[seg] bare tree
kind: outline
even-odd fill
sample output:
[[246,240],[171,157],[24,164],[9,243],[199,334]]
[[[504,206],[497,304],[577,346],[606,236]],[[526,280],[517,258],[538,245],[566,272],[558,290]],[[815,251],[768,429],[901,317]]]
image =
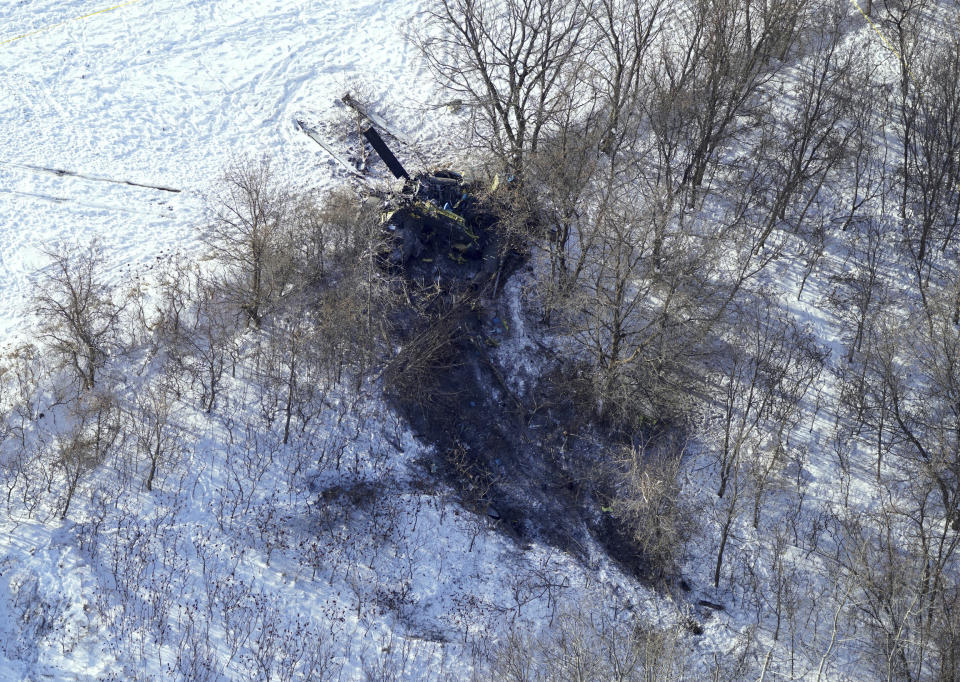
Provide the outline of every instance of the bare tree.
[[886,678],[911,680],[932,679],[955,680],[955,649],[940,646],[954,647],[957,640],[956,622],[944,612],[957,600],[956,559],[957,536],[931,514],[929,493],[936,494],[930,486],[914,489],[919,495],[900,504],[887,503],[874,514],[848,517],[840,525],[840,566],[850,577],[852,592],[848,615],[853,626],[864,626],[869,636],[871,655],[866,657],[876,673]]
[[454,350],[463,333],[460,324],[466,303],[462,301],[443,306],[435,312],[427,312],[418,326],[412,330],[400,349],[390,360],[384,370],[384,378],[388,392],[423,405],[434,404],[450,396],[443,392],[438,379],[443,369],[455,366],[458,362]]
[[910,66],[909,91],[904,103],[903,118],[910,126],[904,125],[905,173],[903,181],[909,210],[904,212],[909,221],[904,225],[910,250],[920,268],[924,265],[932,241],[940,239],[944,251],[952,243],[960,220],[960,108],[960,30],[953,23],[953,34],[942,35],[935,44],[918,55]]
[[160,467],[173,458],[179,446],[179,430],[176,424],[176,405],[175,388],[168,375],[139,387],[129,417],[132,431],[138,452],[147,461],[148,469],[144,485],[148,492],[153,490],[154,481]]
[[564,112],[576,103],[574,92],[582,55],[588,47],[581,39],[589,26],[585,3],[580,0],[509,0],[502,5],[488,0],[438,0],[426,9],[427,26],[414,39],[440,83],[474,109],[477,119],[476,133],[482,143],[504,167],[517,174],[523,174],[525,154],[536,151],[541,138]]
[[934,485],[940,496],[940,514],[955,531],[960,531],[960,380],[960,331],[952,324],[953,296],[940,293],[937,298],[929,297],[927,306],[908,321],[889,320],[875,328],[865,379],[868,393],[868,409],[865,417],[878,439],[886,443],[889,450],[901,458],[901,463]]
[[658,0],[641,5],[627,0],[601,0],[586,7],[592,25],[589,37],[596,36],[594,47],[586,61],[586,69],[593,77],[590,109],[597,108],[596,113],[587,114],[587,120],[602,133],[599,149],[613,159],[621,151],[633,152],[644,126],[643,101],[649,94],[648,62],[659,43],[660,34],[666,22],[665,13],[666,2]]
[[790,218],[794,231],[800,231],[810,209],[831,173],[844,159],[854,128],[845,123],[851,116],[851,91],[870,81],[865,56],[861,50],[844,46],[844,26],[848,17],[848,9],[835,6],[822,10],[815,19],[818,27],[810,29],[808,38],[812,54],[804,61],[795,95],[795,114],[787,117],[782,135],[776,137],[782,143],[773,146],[768,157],[770,165],[769,171],[775,178],[766,225],[756,247],[760,249],[768,235],[780,221],[786,221],[788,210],[795,202],[800,204]]
[[520,234],[527,242],[534,244],[545,243],[550,265],[550,273],[542,292],[548,311],[556,297],[563,298],[574,290],[586,264],[586,258],[593,245],[594,232],[587,216],[595,206],[602,191],[605,173],[595,148],[601,143],[597,129],[565,124],[557,135],[542,140],[537,152],[526,155],[528,192],[518,191],[505,198],[512,201],[507,205],[502,192],[494,198],[498,200],[497,214],[516,216],[519,226],[534,224],[547,232],[546,239],[541,233],[530,234],[527,229]]
[[853,260],[848,271],[831,277],[836,286],[829,299],[841,320],[845,321],[850,342],[846,358],[848,363],[852,363],[856,354],[860,353],[869,328],[871,319],[887,301],[882,280],[888,255],[886,251],[882,225],[875,221],[869,221],[860,233],[852,239]]
[[103,391],[81,393],[72,406],[70,417],[73,422],[66,431],[56,436],[54,443],[56,462],[62,475],[64,490],[60,518],[66,518],[72,501],[84,476],[103,462],[118,443],[122,430],[120,411],[115,397]]
[[599,417],[623,424],[634,423],[645,418],[663,418],[681,413],[696,380],[697,372],[692,370],[701,356],[698,349],[716,318],[716,305],[724,305],[718,298],[716,262],[708,257],[717,242],[684,234],[688,226],[666,213],[658,195],[647,196],[631,185],[614,180],[598,196],[587,219],[582,221],[578,232],[582,238],[575,268],[577,286],[568,292],[559,312],[559,326],[593,368],[594,410]]
[[753,526],[758,528],[762,501],[771,477],[787,463],[787,445],[790,434],[797,424],[797,417],[803,398],[822,370],[826,354],[817,347],[812,337],[802,331],[794,321],[780,310],[772,299],[761,294],[752,305],[745,305],[738,310],[743,323],[734,329],[718,397],[722,410],[721,443],[717,446],[718,459],[719,497],[730,496],[724,503],[714,581],[718,586],[725,551],[736,519],[742,507],[741,498],[748,490],[749,483],[753,484]]
[[662,445],[648,449],[643,446],[626,451],[616,464],[619,474],[617,483],[618,492],[611,504],[612,512],[640,550],[651,575],[659,580],[675,574],[693,528],[693,519],[681,496],[680,473],[684,454],[682,450],[675,452],[655,452],[666,448]]
[[245,314],[233,306],[235,302],[228,292],[224,292],[219,283],[206,280],[201,274],[197,272],[196,299],[193,303],[191,330],[186,336],[187,362],[186,368],[190,375],[193,385],[200,384],[200,404],[206,412],[211,413],[218,399],[223,376],[229,365],[231,373],[235,364],[237,351],[234,342],[237,335],[238,318]]
[[318,318],[313,308],[297,306],[276,317],[256,355],[258,386],[261,408],[269,423],[279,416],[283,424],[283,445],[289,444],[293,425],[299,423],[301,432],[322,409],[328,374],[325,364],[330,357],[318,335]]
[[237,306],[245,312],[250,322],[259,327],[267,308],[282,294],[292,275],[294,250],[291,229],[293,204],[290,192],[281,187],[265,157],[258,162],[238,161],[224,171],[221,191],[208,232],[207,241],[215,257],[225,269],[227,278],[223,287],[237,298]]
[[686,113],[692,117],[689,152],[679,183],[697,189],[702,185],[707,170],[714,162],[719,151],[734,134],[736,121],[758,104],[756,98],[762,88],[777,72],[797,40],[805,20],[806,3],[801,0],[777,0],[773,2],[722,0],[695,0],[690,3],[689,11],[678,15],[679,29],[683,37],[678,50],[665,65],[680,101],[687,104]]
[[[332,371],[332,383],[340,382],[345,368],[355,368],[357,378],[374,366],[390,328],[390,317],[402,295],[395,276],[386,265],[386,257],[391,248],[389,238],[382,228],[377,202],[348,191],[335,191],[325,197],[319,209],[317,228],[324,231],[325,274],[323,287],[315,293],[315,324],[311,333],[322,349],[318,355],[326,357],[325,365]],[[316,259],[320,251],[314,250]]]
[[81,389],[88,390],[94,388],[99,371],[104,365],[111,352],[119,346],[120,338],[118,323],[123,309],[113,289],[105,280],[105,262],[102,249],[95,241],[83,248],[78,247],[59,253],[47,252],[53,263],[42,273],[34,303],[39,324],[39,335],[58,358],[60,363],[73,371]]

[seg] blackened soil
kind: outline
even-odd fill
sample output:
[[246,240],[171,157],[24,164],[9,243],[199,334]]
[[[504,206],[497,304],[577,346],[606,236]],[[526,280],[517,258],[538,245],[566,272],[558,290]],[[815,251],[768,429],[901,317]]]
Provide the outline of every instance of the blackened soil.
[[[395,342],[403,346],[416,336],[417,325],[430,324],[430,312],[447,306],[442,320],[452,328],[446,348],[429,373],[427,393],[398,389],[387,382],[387,397],[422,442],[434,446],[436,455],[427,465],[459,491],[466,506],[495,520],[500,528],[522,544],[535,537],[586,561],[586,541],[591,534],[630,574],[644,576],[643,558],[609,513],[603,513],[604,497],[603,484],[586,474],[587,465],[603,447],[588,424],[558,379],[560,374],[544,377],[534,390],[536,398],[515,396],[508,387],[509,367],[499,367],[493,353],[499,292],[494,290],[494,281],[502,284],[522,262],[516,254],[495,274],[487,264],[464,270],[463,277],[441,280],[442,293],[414,320],[408,320]],[[497,251],[491,235],[484,235],[488,255]],[[526,403],[551,404],[550,409],[531,410]],[[412,263],[412,273],[421,274]]]

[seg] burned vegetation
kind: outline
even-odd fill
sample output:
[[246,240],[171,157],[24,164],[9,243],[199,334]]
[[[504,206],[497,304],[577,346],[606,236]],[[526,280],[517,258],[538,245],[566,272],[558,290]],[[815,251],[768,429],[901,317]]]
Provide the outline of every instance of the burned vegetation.
[[[589,547],[598,544],[630,573],[641,578],[674,579],[684,531],[676,500],[657,499],[660,509],[640,511],[618,504],[626,477],[647,459],[664,459],[658,451],[673,448],[683,429],[673,424],[638,424],[632,428],[600,418],[588,406],[593,397],[582,367],[541,345],[538,350],[528,343],[522,352],[537,368],[534,381],[514,378],[510,355],[501,352],[502,343],[515,335],[510,320],[523,316],[535,339],[545,323],[505,292],[505,286],[518,271],[530,272],[529,235],[556,239],[533,213],[519,208],[526,190],[515,177],[467,181],[460,173],[447,169],[409,175],[370,121],[361,132],[396,179],[404,181],[401,189],[391,193],[361,191],[362,202],[379,202],[381,239],[377,255],[377,267],[392,280],[397,305],[387,314],[389,351],[379,372],[388,401],[431,453],[420,462],[425,471],[439,476],[458,492],[465,506],[523,545],[537,538],[585,561],[589,559]],[[649,523],[671,507],[660,529]],[[636,534],[639,512],[646,527],[643,536]]]

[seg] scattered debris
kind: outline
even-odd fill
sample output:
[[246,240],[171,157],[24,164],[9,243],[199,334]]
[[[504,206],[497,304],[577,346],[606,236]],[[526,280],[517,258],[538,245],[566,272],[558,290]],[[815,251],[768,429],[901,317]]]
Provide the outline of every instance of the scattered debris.
[[362,117],[366,119],[380,130],[384,132],[399,142],[406,144],[405,140],[393,130],[383,118],[372,112],[355,98],[348,92],[343,95],[341,101],[355,111]]
[[295,128],[303,132],[318,144],[334,161],[351,174],[362,179],[364,175],[344,158],[331,146],[322,137],[313,127],[299,119],[295,119]]
[[724,611],[725,607],[723,605],[708,601],[708,600],[701,599],[696,603],[699,605],[713,610],[720,611]]
[[[384,374],[387,398],[421,441],[431,444],[439,456],[423,464],[428,471],[438,474],[459,490],[468,507],[496,521],[499,529],[522,545],[531,535],[586,561],[591,534],[628,571],[642,578],[647,564],[633,541],[610,514],[597,514],[596,492],[570,490],[570,473],[557,453],[561,450],[556,418],[575,424],[575,405],[546,379],[541,390],[551,393],[552,416],[529,411],[524,397],[513,392],[493,352],[510,333],[499,303],[500,286],[525,260],[525,255],[506,247],[502,234],[495,229],[498,218],[482,197],[501,188],[470,182],[453,170],[409,173],[367,117],[359,129],[401,186],[391,192],[373,191],[383,200],[382,227],[391,236],[384,267],[396,269],[409,284],[410,309],[397,314],[404,319],[395,326],[393,344],[399,351]],[[318,138],[318,132],[301,124],[301,128],[355,175],[366,177]]]
[[362,128],[362,133],[387,166],[396,179],[410,180],[410,176],[387,146],[371,123]]

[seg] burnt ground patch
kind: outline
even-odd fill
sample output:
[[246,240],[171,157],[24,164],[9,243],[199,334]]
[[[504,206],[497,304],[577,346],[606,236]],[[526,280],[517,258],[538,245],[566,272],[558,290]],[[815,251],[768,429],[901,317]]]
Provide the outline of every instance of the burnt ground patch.
[[503,284],[523,262],[523,255],[512,251],[504,259],[492,216],[467,225],[482,246],[479,256],[472,259],[444,258],[443,253],[455,235],[438,244],[432,242],[445,227],[428,226],[425,239],[415,220],[404,221],[405,239],[423,240],[417,256],[412,250],[401,267],[404,276],[418,294],[396,322],[394,343],[401,349],[385,371],[385,388],[390,405],[407,420],[419,440],[434,447],[435,456],[424,464],[456,489],[469,509],[492,517],[500,528],[521,544],[535,537],[586,561],[587,539],[591,534],[608,553],[630,573],[644,578],[645,560],[629,536],[603,507],[612,492],[607,482],[590,467],[615,438],[587,418],[570,393],[569,367],[558,365],[519,397],[509,388],[509,368],[499,365],[494,352]]

